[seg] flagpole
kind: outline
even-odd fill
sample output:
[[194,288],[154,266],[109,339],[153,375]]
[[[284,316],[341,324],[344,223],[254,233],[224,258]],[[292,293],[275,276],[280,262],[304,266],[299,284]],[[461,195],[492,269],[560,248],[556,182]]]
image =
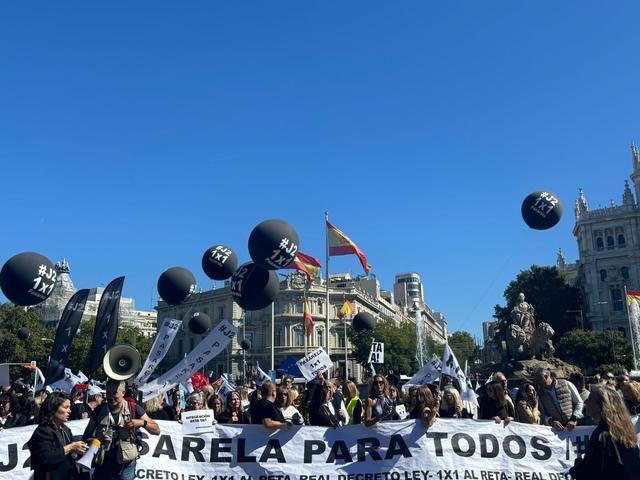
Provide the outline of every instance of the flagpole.
[[[634,362],[634,369],[638,371],[638,359],[636,349],[637,335],[639,332],[634,332],[633,324],[631,320],[629,304],[628,305],[627,288],[625,284],[624,288],[625,298],[625,303],[627,303],[627,314],[631,337],[631,342],[633,350]],[[640,308],[640,303],[639,306]]]
[[329,337],[330,319],[330,313],[329,272],[329,249],[328,226],[329,216],[328,211],[325,211],[325,225],[326,247],[325,278],[326,276],[326,327],[325,332],[326,352],[329,357],[330,355]]
[[[303,321],[304,343],[304,348],[305,358],[307,354],[308,337],[307,333],[308,333],[306,322],[305,313],[304,313],[307,307],[307,292],[308,286],[305,286],[305,290],[303,292]],[[311,314],[310,310],[308,313]]]
[[275,372],[275,348],[274,344],[275,334],[275,323],[274,319],[275,313],[274,304],[272,301],[271,306],[271,370]]

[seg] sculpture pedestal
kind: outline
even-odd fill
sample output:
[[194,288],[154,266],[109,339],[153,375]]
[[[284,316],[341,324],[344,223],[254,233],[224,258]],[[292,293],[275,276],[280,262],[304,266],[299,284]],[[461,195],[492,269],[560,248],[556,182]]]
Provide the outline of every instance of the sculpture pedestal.
[[568,379],[571,373],[578,373],[582,370],[576,366],[563,361],[557,358],[550,358],[543,360],[532,359],[530,360],[522,360],[514,361],[508,365],[511,367],[511,374],[508,378],[519,379],[533,379],[533,374],[540,369],[546,369],[553,372],[560,378]]

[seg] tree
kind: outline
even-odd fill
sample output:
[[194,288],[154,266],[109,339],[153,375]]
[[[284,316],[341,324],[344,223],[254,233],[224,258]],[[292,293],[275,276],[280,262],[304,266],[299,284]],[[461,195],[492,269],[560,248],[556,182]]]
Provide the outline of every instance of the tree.
[[477,348],[474,340],[470,333],[463,331],[458,331],[451,334],[448,338],[448,343],[455,355],[461,367],[464,368],[466,360],[471,365],[473,365],[476,355]]
[[578,366],[589,374],[610,370],[619,370],[623,367],[631,370],[633,363],[633,352],[627,340],[621,335],[616,332],[600,332],[584,330],[572,330],[561,338],[557,345],[556,355],[563,360]]
[[[0,341],[0,363],[12,363],[36,361],[39,366],[46,365],[53,339],[54,332],[43,328],[43,318],[33,309],[25,310],[24,307],[8,304],[0,304]],[[17,330],[23,327],[27,328],[31,334],[27,340],[19,340],[16,335]]]
[[381,365],[375,365],[376,371],[386,374],[392,370],[397,374],[413,375],[416,369],[415,353],[416,349],[416,338],[415,325],[408,322],[402,323],[398,326],[392,323],[384,322],[378,322],[373,332],[364,333],[356,333],[351,327],[347,333],[354,348],[354,356],[361,365],[368,368],[368,360],[372,341],[381,342],[385,345],[384,357],[385,363]]
[[567,284],[565,279],[558,271],[556,267],[540,266],[532,265],[530,269],[522,271],[517,275],[516,279],[510,282],[504,292],[504,296],[507,302],[505,307],[496,304],[494,317],[503,325],[511,323],[511,311],[516,304],[519,292],[525,293],[526,301],[535,307],[535,316],[536,324],[543,322],[549,323],[555,331],[555,338],[559,338],[576,326],[576,318],[573,312],[580,310],[581,298],[579,289]]

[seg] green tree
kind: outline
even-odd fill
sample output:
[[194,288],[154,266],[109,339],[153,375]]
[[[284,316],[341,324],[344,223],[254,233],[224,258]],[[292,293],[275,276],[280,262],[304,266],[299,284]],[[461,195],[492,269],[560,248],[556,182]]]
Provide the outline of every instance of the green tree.
[[385,344],[385,363],[381,365],[375,365],[376,372],[387,374],[392,370],[397,374],[411,375],[415,373],[416,365],[415,357],[416,347],[416,338],[415,325],[408,322],[398,325],[387,322],[378,322],[373,332],[363,333],[356,333],[351,327],[347,333],[354,348],[354,357],[362,366],[367,367],[370,350],[372,341],[381,342]]
[[524,293],[527,302],[534,306],[536,323],[545,322],[550,324],[555,331],[555,338],[560,338],[567,332],[576,327],[576,318],[574,312],[580,309],[581,298],[579,289],[567,284],[565,279],[558,271],[556,267],[540,266],[533,265],[527,270],[521,271],[514,280],[510,282],[504,292],[504,296],[507,302],[506,306],[496,305],[494,317],[500,322],[502,331],[511,321],[511,312],[518,300],[518,293]]
[[616,332],[600,332],[584,330],[573,330],[564,335],[556,345],[556,356],[568,362],[578,366],[589,374],[598,373],[608,370],[621,370],[622,367],[631,369],[633,362],[633,354],[632,349],[627,340]]
[[[43,320],[39,313],[31,309],[25,311],[24,307],[14,306],[16,305],[8,304],[0,304],[0,346],[0,363],[11,363],[36,361],[39,367],[43,370],[46,365],[55,332],[42,328]],[[27,340],[19,340],[16,335],[17,331],[22,327],[27,328],[31,334]]]
[[468,361],[469,365],[473,365],[475,360],[477,347],[473,338],[469,332],[463,331],[458,331],[451,334],[448,338],[448,343],[455,355],[461,367],[464,368],[465,364],[465,361]]

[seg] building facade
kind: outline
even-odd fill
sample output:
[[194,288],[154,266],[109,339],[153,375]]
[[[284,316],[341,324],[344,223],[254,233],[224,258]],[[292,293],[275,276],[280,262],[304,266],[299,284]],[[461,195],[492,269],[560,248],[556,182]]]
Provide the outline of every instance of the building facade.
[[[45,328],[56,328],[66,305],[77,290],[71,278],[69,264],[65,258],[54,265],[57,273],[56,287],[50,296],[44,301],[33,307],[37,311],[43,316]],[[153,311],[141,311],[135,309],[135,302],[133,298],[121,297],[120,304],[120,327],[130,326],[140,329],[144,335],[151,337],[156,333],[157,312]],[[96,317],[104,287],[98,287],[90,290],[82,320],[85,321]]]
[[640,290],[640,207],[638,203],[640,192],[640,153],[635,145],[631,145],[632,170],[631,177],[636,197],[625,179],[621,205],[611,200],[607,208],[590,209],[584,192],[580,189],[575,205],[575,224],[573,233],[577,240],[579,259],[575,264],[567,263],[562,251],[558,254],[557,267],[576,286],[582,290],[583,298],[583,314],[585,323],[595,330],[600,331],[611,330],[620,332],[630,339],[629,325],[625,297],[625,290]]
[[[256,311],[244,312],[233,300],[228,285],[214,290],[195,294],[183,304],[172,307],[161,301],[157,307],[160,323],[166,318],[174,318],[183,320],[183,326],[158,371],[166,370],[175,364],[196,346],[206,335],[195,335],[188,330],[188,319],[196,312],[204,312],[211,318],[214,325],[223,320],[229,320],[238,328],[239,332],[225,352],[211,361],[207,368],[217,376],[227,372],[237,377],[247,374],[258,365],[264,370],[276,369],[289,357],[301,358],[320,346],[327,348],[326,337],[328,332],[328,350],[334,364],[333,375],[344,375],[345,369],[348,376],[360,382],[365,373],[352,357],[352,346],[347,337],[347,330],[351,323],[351,318],[339,319],[337,313],[347,299],[354,305],[356,312],[367,311],[380,321],[391,322],[398,325],[402,322],[415,323],[415,316],[409,309],[393,303],[390,294],[381,290],[377,278],[353,277],[349,274],[330,275],[329,300],[329,320],[327,324],[327,294],[325,280],[318,279],[308,287],[304,273],[296,272],[290,274],[281,282],[279,294],[272,306]],[[435,315],[425,304],[425,332],[440,332],[433,338],[442,343],[442,333],[447,331],[446,320],[442,314]],[[303,307],[305,296],[309,304],[314,323],[311,336],[305,337],[303,323]],[[244,352],[239,344],[245,338],[251,343],[251,348]]]

